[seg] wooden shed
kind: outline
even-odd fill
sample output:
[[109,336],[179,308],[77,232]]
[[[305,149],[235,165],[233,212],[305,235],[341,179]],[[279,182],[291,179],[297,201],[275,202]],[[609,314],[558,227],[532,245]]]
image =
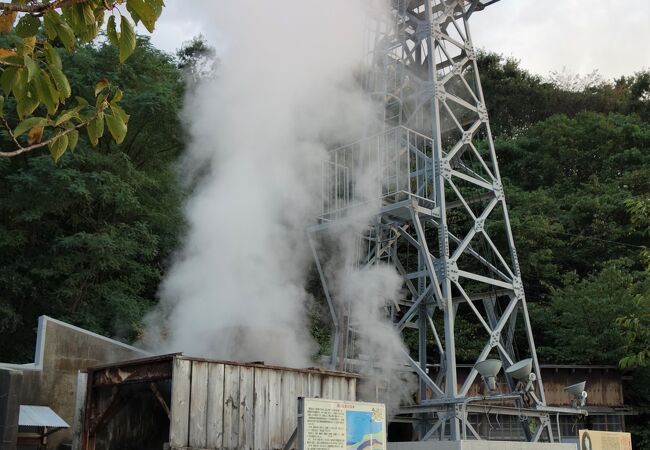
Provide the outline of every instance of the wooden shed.
[[357,375],[316,369],[296,369],[272,366],[261,363],[244,363],[201,359],[175,354],[126,362],[88,369],[85,390],[85,400],[78,395],[79,413],[76,420],[83,427],[77,427],[76,447],[85,450],[160,450],[167,447],[172,450],[211,449],[282,449],[296,428],[297,398],[301,396],[345,400],[356,400]]

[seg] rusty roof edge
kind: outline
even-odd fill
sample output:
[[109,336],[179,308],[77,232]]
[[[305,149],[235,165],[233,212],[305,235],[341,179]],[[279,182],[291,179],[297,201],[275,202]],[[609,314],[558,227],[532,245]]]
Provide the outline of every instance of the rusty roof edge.
[[316,367],[300,368],[296,368],[274,365],[270,365],[258,362],[245,362],[222,360],[198,357],[191,356],[180,353],[170,353],[170,354],[127,360],[104,364],[87,368],[86,372],[92,372],[111,368],[144,365],[155,363],[167,360],[171,362],[175,359],[179,359],[193,361],[237,366],[252,367],[275,370],[289,371],[303,373],[317,373],[326,375],[350,378],[360,378],[361,376],[357,373],[337,371]]

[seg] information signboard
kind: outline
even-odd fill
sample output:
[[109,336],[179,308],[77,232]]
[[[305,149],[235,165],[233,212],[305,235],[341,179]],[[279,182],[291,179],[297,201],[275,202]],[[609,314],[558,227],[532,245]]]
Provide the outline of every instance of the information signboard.
[[375,403],[355,402],[308,398],[300,398],[299,403],[299,419],[298,436],[300,448],[304,450],[386,450],[386,422],[385,405]]
[[580,450],[632,450],[631,439],[630,433],[597,431],[589,430],[579,430],[579,434]]

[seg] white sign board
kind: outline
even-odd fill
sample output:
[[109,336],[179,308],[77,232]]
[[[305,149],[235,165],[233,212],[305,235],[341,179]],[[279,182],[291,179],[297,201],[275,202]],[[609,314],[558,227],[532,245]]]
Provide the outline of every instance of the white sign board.
[[610,432],[586,430],[579,430],[579,434],[580,450],[632,450],[631,437],[631,433],[615,432]]
[[299,443],[301,450],[386,450],[386,422],[385,405],[373,403],[341,401],[321,399],[304,398],[300,399],[299,436]]

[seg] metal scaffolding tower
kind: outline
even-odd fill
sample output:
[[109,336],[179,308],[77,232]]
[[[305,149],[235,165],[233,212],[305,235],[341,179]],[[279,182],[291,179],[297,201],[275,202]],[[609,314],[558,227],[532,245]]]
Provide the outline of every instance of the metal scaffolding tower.
[[[368,25],[370,67],[365,86],[372,98],[385,104],[379,126],[360,141],[332,150],[323,167],[323,207],[319,223],[309,230],[310,240],[336,332],[332,353],[333,365],[348,370],[359,355],[355,353],[355,319],[345,305],[334,297],[323,262],[324,256],[314,242],[336,222],[350,217],[366,199],[359,195],[355,177],[370,170],[379,177],[379,212],[359,238],[365,244],[359,266],[382,262],[392,264],[403,278],[405,296],[393,305],[387,305],[386,313],[400,332],[417,334],[418,360],[405,355],[405,360],[419,379],[418,404],[401,408],[399,417],[412,422],[420,440],[445,439],[480,438],[467,418],[470,412],[482,411],[490,403],[492,412],[520,416],[527,440],[554,440],[549,415],[557,413],[576,413],[574,409],[547,408],[501,177],[499,171],[468,21],[471,14],[484,6],[477,0],[392,0],[390,11],[373,17]],[[508,393],[469,394],[479,374],[475,366],[464,379],[459,379],[457,367],[459,324],[473,332],[476,364],[491,357],[502,361]],[[528,366],[531,373],[519,378],[516,369]],[[470,349],[462,349],[465,360]],[[527,422],[533,416],[536,427]]]

